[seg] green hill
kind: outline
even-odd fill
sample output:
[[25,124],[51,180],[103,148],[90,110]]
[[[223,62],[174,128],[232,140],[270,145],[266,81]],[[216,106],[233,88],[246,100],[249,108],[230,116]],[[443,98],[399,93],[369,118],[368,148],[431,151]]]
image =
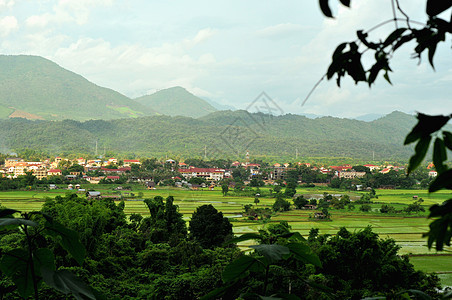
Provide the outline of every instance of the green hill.
[[203,116],[218,110],[206,101],[190,93],[182,87],[173,87],[167,89],[161,90],[153,94],[140,97],[135,99],[138,102],[162,114],[172,116],[184,116],[196,118]]
[[100,150],[104,148],[113,153],[132,154],[140,156],[153,156],[162,157],[166,155],[182,157],[202,157],[206,148],[208,158],[243,158],[247,149],[255,157],[294,157],[297,150],[300,157],[349,157],[370,161],[375,154],[375,160],[407,160],[412,153],[412,146],[403,146],[404,138],[417,121],[413,116],[395,112],[375,121],[369,122],[329,117],[311,119],[296,115],[273,116],[262,114],[250,114],[245,111],[220,111],[198,119],[185,117],[155,116],[132,119],[102,120],[94,120],[82,122],[68,120],[53,122],[38,120],[34,121],[21,119],[0,120],[0,148],[18,151],[25,148],[38,149],[52,154],[75,153],[93,153],[96,139]]
[[39,119],[55,120],[70,119],[80,120],[97,119],[109,119],[129,117],[137,117],[155,114],[152,110],[113,90],[97,86],[81,76],[69,71],[42,57],[21,55],[17,56],[0,55],[0,118],[11,116]]

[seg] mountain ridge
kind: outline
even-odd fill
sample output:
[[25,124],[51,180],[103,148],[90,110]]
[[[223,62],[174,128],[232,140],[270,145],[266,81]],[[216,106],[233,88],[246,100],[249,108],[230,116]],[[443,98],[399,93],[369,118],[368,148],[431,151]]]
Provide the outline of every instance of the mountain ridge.
[[370,122],[330,117],[311,119],[293,114],[274,116],[243,111],[218,111],[200,118],[177,116],[173,117],[164,115],[148,116],[132,119],[92,120],[83,122],[71,120],[57,121],[14,119],[0,120],[0,149],[19,151],[26,148],[37,149],[53,154],[72,153],[93,153],[96,140],[101,148],[105,148],[112,152],[145,156],[164,156],[203,157],[206,149],[208,158],[240,158],[248,150],[256,157],[283,157],[294,156],[296,152],[302,157],[349,157],[372,160],[374,153],[376,160],[408,159],[412,153],[412,146],[403,146],[403,140],[416,122],[415,117],[399,112],[394,112],[374,121]]
[[136,101],[159,112],[159,113],[171,116],[182,116],[193,117],[195,118],[204,116],[212,112],[218,111],[217,109],[205,100],[192,94],[182,87],[178,86],[160,90],[152,94],[135,98]]
[[125,117],[137,117],[155,114],[152,110],[111,89],[101,87],[89,81],[82,76],[66,69],[51,61],[42,57],[27,55],[0,55],[0,111],[0,117],[8,117],[15,111],[21,111],[50,120],[59,120],[70,118],[79,120],[98,119],[109,119]]

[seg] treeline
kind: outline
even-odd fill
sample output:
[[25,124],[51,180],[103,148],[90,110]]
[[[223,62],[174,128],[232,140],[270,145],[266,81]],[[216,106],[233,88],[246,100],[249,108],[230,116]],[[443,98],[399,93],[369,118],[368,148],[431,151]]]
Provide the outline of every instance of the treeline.
[[[167,155],[175,157],[197,157],[242,159],[248,149],[255,157],[283,157],[294,158],[297,150],[300,157],[349,157],[370,160],[374,153],[377,160],[407,160],[413,149],[402,145],[401,141],[414,124],[414,117],[405,114],[395,112],[378,121],[368,122],[327,117],[312,120],[298,115],[273,116],[258,114],[249,114],[244,111],[214,113],[201,119],[161,116],[145,117],[133,119],[76,121],[71,120],[57,121],[31,121],[23,119],[0,120],[0,135],[2,139],[0,146],[4,149],[38,149],[54,155],[65,153],[83,153],[94,155],[96,140],[100,149],[104,149],[108,152],[126,155],[163,157]],[[387,135],[388,124],[391,124],[391,135]]]
[[[30,290],[16,289],[27,283],[17,280],[21,265],[14,268],[6,263],[13,253],[46,247],[46,253],[53,253],[57,272],[65,270],[74,274],[92,288],[83,290],[84,295],[92,293],[94,299],[196,299],[235,298],[252,299],[277,295],[286,299],[358,299],[370,296],[391,296],[399,293],[408,295],[412,289],[433,296],[438,296],[439,277],[414,270],[407,257],[397,255],[399,248],[393,240],[380,240],[370,227],[360,232],[351,232],[343,228],[334,236],[319,234],[318,229],[312,229],[306,240],[296,233],[291,232],[289,225],[285,222],[271,224],[256,234],[247,234],[232,240],[232,226],[228,219],[210,205],[204,205],[197,208],[187,225],[170,196],[165,200],[159,196],[143,201],[149,209],[149,217],[133,214],[128,217],[124,214],[124,201],[117,205],[109,199],[90,201],[73,194],[46,200],[40,213],[22,215],[22,220],[16,213],[16,220],[8,219],[7,224],[39,224],[35,227],[27,226],[26,234],[16,226],[5,226],[4,216],[9,212],[1,209],[0,254],[0,280],[2,291],[8,299],[18,299],[20,294],[33,295],[33,286]],[[43,227],[50,224],[59,232],[72,233],[61,228],[58,224],[76,232],[85,250],[83,256],[78,252],[65,252],[72,247],[51,236],[43,236]],[[50,287],[55,285],[46,276],[42,277],[36,272],[38,297],[45,299],[60,299],[65,296]],[[258,241],[250,254],[243,254],[234,244],[247,239]],[[79,266],[76,261],[85,261]]]

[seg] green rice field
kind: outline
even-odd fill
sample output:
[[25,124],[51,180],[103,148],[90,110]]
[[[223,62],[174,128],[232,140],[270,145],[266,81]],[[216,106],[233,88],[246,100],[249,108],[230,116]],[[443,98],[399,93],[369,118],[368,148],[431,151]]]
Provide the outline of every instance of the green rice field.
[[[449,191],[441,191],[437,193],[429,194],[427,190],[377,190],[378,199],[373,199],[376,203],[372,205],[372,212],[366,213],[358,211],[358,204],[353,211],[331,209],[332,221],[311,221],[308,216],[314,211],[304,210],[293,210],[275,215],[271,218],[270,222],[288,221],[293,230],[307,236],[311,228],[319,228],[321,234],[335,234],[342,226],[352,231],[358,231],[368,226],[372,226],[374,232],[378,233],[381,238],[393,238],[401,248],[399,253],[410,255],[413,263],[417,269],[438,273],[444,285],[452,286],[452,248],[448,248],[439,255],[433,249],[429,250],[426,245],[426,239],[421,236],[427,231],[430,220],[426,218],[427,213],[408,215],[388,215],[379,213],[378,210],[382,203],[393,205],[398,209],[413,202],[413,195],[423,199],[426,210],[430,205],[443,202],[452,196]],[[205,189],[194,191],[177,188],[159,188],[155,190],[147,190],[140,186],[133,186],[133,191],[122,191],[123,196],[128,197],[133,192],[136,196],[141,192],[144,198],[150,198],[158,195],[164,197],[172,196],[187,221],[198,206],[205,204],[212,204],[233,222],[235,234],[255,232],[267,225],[258,221],[251,221],[241,217],[244,204],[254,204],[254,197],[232,196],[223,196],[219,187],[212,191]],[[6,207],[23,211],[39,210],[46,198],[66,194],[67,190],[57,190],[53,191],[16,191],[0,192],[0,204]],[[149,214],[148,209],[141,199],[134,198],[125,200],[125,214],[138,213],[145,216]],[[297,189],[297,194],[316,195],[321,195],[325,192],[337,195],[345,192],[321,187],[323,188],[311,188]],[[98,190],[105,194],[113,194],[112,185],[101,185],[85,186],[81,188]],[[261,198],[258,207],[270,207],[274,203],[274,198]],[[358,199],[363,192],[347,192],[352,199]],[[267,188],[261,188],[262,192]]]

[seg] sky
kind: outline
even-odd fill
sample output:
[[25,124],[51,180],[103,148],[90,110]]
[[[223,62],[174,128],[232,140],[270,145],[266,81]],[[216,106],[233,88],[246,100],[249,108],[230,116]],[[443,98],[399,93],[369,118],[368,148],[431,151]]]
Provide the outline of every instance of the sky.
[[[350,9],[337,4],[335,0],[330,1],[336,19],[327,19],[321,14],[317,1],[231,0],[208,1],[204,0],[178,1],[130,0],[126,1],[106,0],[0,0],[0,54],[16,55],[22,54],[43,56],[101,86],[113,89],[133,98],[174,86],[181,86],[198,96],[240,109],[245,109],[264,91],[283,113],[328,115],[340,117],[355,117],[367,114],[386,114],[396,110],[411,113],[448,114],[452,112],[452,60],[450,39],[440,46],[435,57],[435,71],[431,68],[426,57],[420,63],[411,57],[413,44],[405,45],[395,56],[391,66],[394,72],[390,74],[393,86],[380,77],[371,89],[363,83],[357,85],[349,78],[344,80],[341,88],[337,87],[334,80],[321,82],[308,100],[302,105],[308,93],[327,70],[334,48],[342,42],[356,40],[356,30],[368,29],[381,22],[392,18],[391,1],[384,0],[353,1]],[[425,22],[425,0],[399,0],[400,4],[413,20]],[[390,24],[373,31],[370,37],[377,39],[394,30],[394,25]]]

